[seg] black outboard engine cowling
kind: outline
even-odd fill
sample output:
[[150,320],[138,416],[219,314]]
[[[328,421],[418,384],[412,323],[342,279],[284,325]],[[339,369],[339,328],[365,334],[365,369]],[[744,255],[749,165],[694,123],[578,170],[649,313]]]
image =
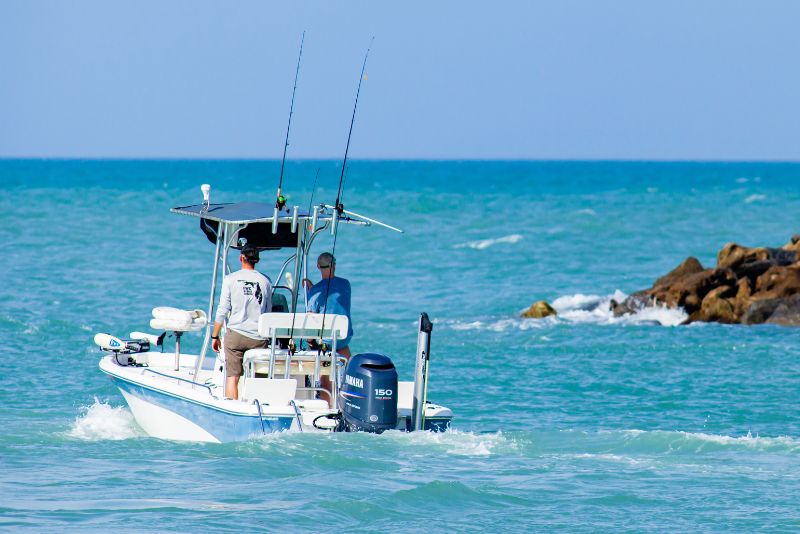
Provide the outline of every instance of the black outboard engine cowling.
[[372,353],[354,355],[347,365],[338,401],[343,416],[344,431],[361,431],[378,433],[397,427],[397,411],[398,377],[396,369],[390,358],[384,355]]

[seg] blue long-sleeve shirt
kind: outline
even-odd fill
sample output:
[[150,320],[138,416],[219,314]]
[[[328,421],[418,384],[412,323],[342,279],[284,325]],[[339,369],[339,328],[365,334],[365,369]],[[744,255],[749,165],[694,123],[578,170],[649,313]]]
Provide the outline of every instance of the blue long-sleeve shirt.
[[[330,279],[323,279],[308,290],[308,299],[307,312],[320,313],[343,315],[347,316],[349,324],[347,337],[343,340],[337,341],[337,347],[345,347],[349,345],[353,335],[353,331],[351,315],[351,286],[348,280],[335,276]],[[327,309],[325,305],[326,297],[327,294]],[[324,341],[330,344],[329,340]]]

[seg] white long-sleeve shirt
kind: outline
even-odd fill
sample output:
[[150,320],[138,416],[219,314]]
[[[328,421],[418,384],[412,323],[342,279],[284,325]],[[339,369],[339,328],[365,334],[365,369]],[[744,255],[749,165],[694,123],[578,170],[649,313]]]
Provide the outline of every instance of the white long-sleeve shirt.
[[261,314],[271,311],[271,302],[272,286],[269,278],[257,271],[243,269],[224,276],[218,310],[216,316],[216,322],[223,322],[227,317],[228,321],[227,328],[253,339],[266,339],[258,334],[258,319]]

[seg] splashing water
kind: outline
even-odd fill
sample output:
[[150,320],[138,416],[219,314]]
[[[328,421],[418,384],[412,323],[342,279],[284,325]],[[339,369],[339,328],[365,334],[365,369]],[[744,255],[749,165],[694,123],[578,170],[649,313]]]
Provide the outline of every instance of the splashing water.
[[114,407],[95,398],[94,404],[84,408],[85,413],[77,417],[68,435],[74,438],[90,441],[109,440],[124,440],[143,436],[144,434],[135,422],[133,416],[126,407]]

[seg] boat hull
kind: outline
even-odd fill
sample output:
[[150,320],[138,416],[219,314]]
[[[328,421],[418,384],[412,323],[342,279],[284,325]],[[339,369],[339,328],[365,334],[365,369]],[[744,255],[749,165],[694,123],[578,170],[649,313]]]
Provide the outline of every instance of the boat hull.
[[204,404],[160,390],[110,375],[111,379],[121,392],[137,422],[148,435],[158,438],[173,440],[209,442],[228,442],[245,440],[255,435],[289,430],[295,421],[295,417],[267,415],[261,417],[224,410],[209,404]]
[[[120,366],[109,356],[100,361],[100,368],[112,381],[122,394],[139,426],[150,436],[170,440],[220,443],[245,440],[259,435],[284,431],[329,432],[331,428],[316,428],[316,421],[328,414],[337,413],[321,401],[296,399],[296,404],[285,406],[260,405],[222,398],[221,386],[190,381],[190,365],[174,373],[166,364],[155,367]],[[448,408],[427,402],[424,430],[439,432],[449,429],[452,413]],[[411,398],[404,398],[398,406],[397,430],[411,431]],[[155,361],[150,363],[165,364],[167,359],[163,362]],[[407,383],[401,391],[410,389]]]

